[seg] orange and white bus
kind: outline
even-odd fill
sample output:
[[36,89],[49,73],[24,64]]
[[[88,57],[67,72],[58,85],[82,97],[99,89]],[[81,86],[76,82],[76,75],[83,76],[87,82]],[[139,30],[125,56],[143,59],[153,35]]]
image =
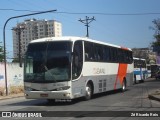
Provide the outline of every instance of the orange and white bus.
[[25,58],[24,71],[24,79],[25,97],[28,99],[45,99],[49,100],[62,99],[72,99],[76,98],[83,97],[87,100],[91,98],[93,94],[104,92],[112,90],[121,89],[125,91],[127,86],[132,84],[133,78],[133,63],[132,65],[133,60],[132,53],[131,49],[122,47],[115,45],[94,40],[88,38],[76,37],[51,37],[49,38],[44,38],[32,41],[29,43]]

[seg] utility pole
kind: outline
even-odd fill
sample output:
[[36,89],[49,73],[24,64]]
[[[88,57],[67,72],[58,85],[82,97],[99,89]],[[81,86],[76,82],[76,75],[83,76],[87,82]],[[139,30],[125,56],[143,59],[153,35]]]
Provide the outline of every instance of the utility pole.
[[89,29],[89,24],[94,20],[95,20],[94,16],[91,18],[90,19],[87,15],[86,18],[84,20],[80,19],[79,21],[85,24],[85,25],[87,29],[87,33],[86,37],[89,37],[89,32],[88,27]]
[[23,25],[18,25],[18,27],[11,29],[14,30],[18,35],[18,39],[19,49],[18,54],[19,62],[19,66],[22,67],[22,60],[21,47],[21,33],[25,28],[25,26]]

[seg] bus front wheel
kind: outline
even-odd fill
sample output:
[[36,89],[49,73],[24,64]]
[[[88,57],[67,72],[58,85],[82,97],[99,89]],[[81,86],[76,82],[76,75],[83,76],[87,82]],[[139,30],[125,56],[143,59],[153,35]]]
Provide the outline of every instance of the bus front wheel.
[[91,84],[88,83],[86,86],[86,89],[85,100],[87,100],[91,99],[92,95],[92,88]]

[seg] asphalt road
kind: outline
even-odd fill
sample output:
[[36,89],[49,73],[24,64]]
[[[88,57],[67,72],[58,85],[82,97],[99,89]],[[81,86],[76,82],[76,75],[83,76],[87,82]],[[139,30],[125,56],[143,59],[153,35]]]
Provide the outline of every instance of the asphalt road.
[[[78,99],[72,102],[67,102],[61,101],[54,103],[49,103],[45,100],[31,100],[33,99],[28,100],[23,97],[4,100],[0,100],[0,111],[15,111],[22,112],[29,111],[33,112],[34,111],[36,112],[41,111],[45,112],[46,111],[62,111],[60,112],[48,112],[48,115],[51,116],[55,115],[54,119],[61,120],[59,119],[64,119],[64,118],[68,120],[78,118],[76,119],[97,120],[103,119],[120,120],[128,120],[136,119],[134,120],[141,119],[146,119],[150,120],[151,118],[152,117],[148,117],[148,114],[158,115],[159,117],[154,117],[151,119],[156,119],[158,120],[160,118],[160,112],[156,112],[156,111],[160,111],[160,103],[157,101],[152,100],[148,99],[148,94],[155,90],[159,88],[160,84],[160,80],[149,80],[149,79],[142,83],[136,84],[132,86],[128,87],[127,92],[126,90],[123,94],[122,92],[118,90],[113,92],[107,92],[102,94],[94,95],[92,100],[87,101],[83,101],[83,99]],[[48,120],[53,119],[52,117],[51,117],[44,118]],[[119,119],[115,116],[117,116],[120,115]],[[44,119],[43,117],[41,118],[36,118],[39,119]],[[139,117],[141,116],[147,116],[145,117]],[[72,112],[74,111],[79,111],[77,112]],[[121,111],[119,112],[114,112],[116,111]],[[57,117],[59,116],[64,116],[62,117]],[[104,112],[104,111],[108,111],[109,112]],[[69,116],[70,117],[65,117],[65,116]],[[11,118],[14,119],[18,119],[16,118]],[[87,111],[89,112],[84,112]],[[144,113],[146,112],[147,114]],[[5,119],[7,118],[2,118]]]

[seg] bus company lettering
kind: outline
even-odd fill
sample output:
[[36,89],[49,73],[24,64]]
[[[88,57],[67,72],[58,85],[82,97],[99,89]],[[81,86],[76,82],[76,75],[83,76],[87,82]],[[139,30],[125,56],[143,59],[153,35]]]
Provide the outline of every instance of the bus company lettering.
[[93,68],[93,74],[105,74],[105,69],[103,68]]

